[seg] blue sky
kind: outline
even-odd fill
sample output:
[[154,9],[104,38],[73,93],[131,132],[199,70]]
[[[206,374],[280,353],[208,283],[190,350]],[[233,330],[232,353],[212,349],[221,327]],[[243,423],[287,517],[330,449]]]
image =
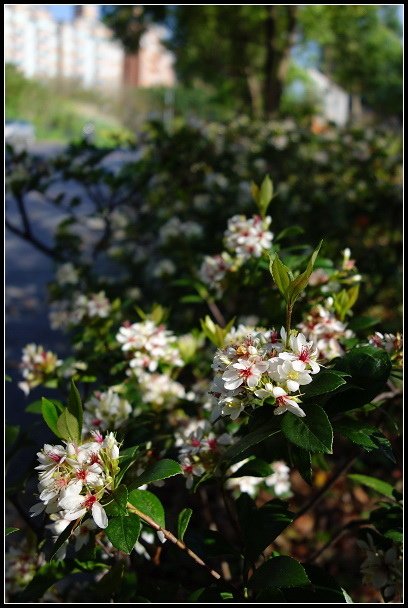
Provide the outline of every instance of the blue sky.
[[60,21],[68,21],[72,19],[74,11],[74,5],[46,5],[47,7],[55,18]]

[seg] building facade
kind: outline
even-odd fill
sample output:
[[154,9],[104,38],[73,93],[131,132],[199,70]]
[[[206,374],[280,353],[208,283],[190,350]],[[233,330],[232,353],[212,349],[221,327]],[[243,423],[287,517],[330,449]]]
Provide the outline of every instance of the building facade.
[[160,41],[165,32],[162,28],[152,27],[142,38],[140,51],[137,57],[137,75],[133,70],[132,79],[128,77],[129,70],[127,66],[129,61],[119,43],[112,39],[111,31],[98,19],[98,5],[75,5],[74,21],[58,23],[44,6],[7,4],[4,11],[5,57],[6,63],[13,63],[28,77],[69,79],[89,88],[117,89],[123,84],[146,87],[159,85],[173,86],[175,82],[172,55],[162,46]]

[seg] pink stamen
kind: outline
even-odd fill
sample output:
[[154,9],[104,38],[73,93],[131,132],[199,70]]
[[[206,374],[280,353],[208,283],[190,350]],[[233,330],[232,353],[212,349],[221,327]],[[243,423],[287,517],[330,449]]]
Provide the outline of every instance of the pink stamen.
[[95,502],[97,502],[97,500],[96,496],[92,495],[87,495],[83,503],[83,507],[88,508],[86,509],[91,509]]
[[48,457],[55,462],[58,463],[61,461],[62,457],[62,456],[59,455],[54,453],[47,453]]

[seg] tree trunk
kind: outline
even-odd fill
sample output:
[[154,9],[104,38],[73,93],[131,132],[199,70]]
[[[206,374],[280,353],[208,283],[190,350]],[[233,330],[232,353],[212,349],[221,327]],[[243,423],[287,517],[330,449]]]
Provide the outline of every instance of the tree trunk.
[[290,58],[290,51],[294,43],[296,22],[297,5],[281,6],[281,9],[286,11],[284,28],[282,32],[278,32],[277,14],[277,5],[272,5],[267,7],[267,15],[265,23],[266,45],[265,75],[264,94],[264,110],[265,118],[270,118],[278,112],[282,95]]

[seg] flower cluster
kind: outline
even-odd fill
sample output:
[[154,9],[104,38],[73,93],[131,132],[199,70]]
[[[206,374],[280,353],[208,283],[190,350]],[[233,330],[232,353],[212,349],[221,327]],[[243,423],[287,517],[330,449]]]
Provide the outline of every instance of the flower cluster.
[[225,245],[227,249],[235,254],[238,259],[245,261],[253,257],[260,257],[264,251],[270,250],[273,238],[273,234],[268,230],[272,219],[268,216],[263,219],[258,215],[248,218],[242,215],[236,215],[229,219],[227,229],[224,235]]
[[379,332],[375,332],[372,336],[369,337],[369,343],[374,346],[378,348],[382,348],[386,350],[390,356],[391,360],[393,364],[399,367],[403,367],[403,339],[401,334],[397,333],[396,335],[387,333],[383,334]]
[[130,372],[140,379],[145,372],[155,372],[162,364],[174,367],[182,367],[183,363],[176,345],[176,338],[172,332],[166,329],[164,325],[158,325],[149,319],[141,322],[131,324],[125,322],[119,330],[116,336],[117,341],[121,344],[121,349],[129,354],[129,360]]
[[228,251],[212,256],[206,256],[203,261],[199,273],[199,278],[207,285],[216,292],[219,297],[222,293],[222,283],[228,272],[232,272],[236,271],[248,260],[252,258],[259,258],[264,252],[269,250],[271,246],[273,238],[273,233],[268,230],[272,219],[269,217],[262,218],[258,215],[248,218],[243,215],[236,215],[229,219],[227,229],[224,234],[224,242],[225,246]]
[[164,405],[167,409],[171,409],[177,401],[186,397],[186,393],[183,385],[173,379],[166,373],[143,373],[138,376],[139,387],[143,395],[144,402],[151,405],[153,409],[161,409]]
[[55,277],[57,282],[60,286],[69,285],[74,285],[78,283],[79,278],[78,271],[72,263],[66,263],[59,266],[56,272]]
[[36,468],[39,472],[39,482],[38,487],[40,502],[31,507],[31,513],[34,517],[44,511],[48,514],[55,514],[59,517],[58,524],[60,532],[73,521],[83,517],[90,511],[94,522],[99,528],[107,528],[108,520],[104,509],[101,503],[102,498],[114,489],[115,477],[118,472],[119,447],[114,435],[110,433],[103,437],[99,432],[95,432],[92,440],[79,445],[72,443],[67,443],[65,447],[61,445],[46,445],[37,455],[40,464]]
[[126,422],[132,411],[130,403],[111,388],[105,392],[95,391],[89,400],[84,403],[83,428],[84,433],[88,435],[94,430],[105,431],[112,429],[116,430]]
[[[231,490],[235,494],[239,495],[244,492],[248,494],[254,498],[264,483],[268,489],[271,490],[276,497],[287,496],[290,492],[291,488],[290,479],[290,468],[282,461],[275,461],[271,466],[273,473],[263,478],[246,475],[241,477],[230,477],[226,483],[226,487]],[[231,474],[235,473],[248,459],[235,464],[230,467]]]
[[176,445],[179,449],[179,458],[186,480],[186,485],[189,490],[194,484],[194,477],[200,477],[207,472],[213,471],[218,461],[223,450],[229,445],[233,443],[233,438],[227,433],[216,435],[212,429],[211,425],[205,420],[196,420],[192,419],[187,427],[182,432],[176,433]]
[[111,311],[111,304],[106,296],[104,291],[87,295],[75,293],[72,301],[63,299],[53,302],[51,308],[49,315],[50,323],[52,329],[66,329],[72,326],[76,326],[86,319],[100,318],[104,319],[108,317]]
[[59,360],[56,354],[50,351],[45,351],[43,346],[32,343],[27,345],[23,349],[23,353],[20,367],[24,380],[18,384],[19,388],[28,396],[30,390],[47,381],[52,375],[58,367],[62,365],[62,360]]
[[92,294],[89,297],[81,293],[76,299],[74,303],[74,309],[75,319],[78,324],[81,321],[85,318],[107,318],[111,310],[111,305],[106,296],[104,291],[100,291],[100,292]]
[[312,340],[316,346],[319,358],[323,361],[329,361],[339,356],[343,356],[345,351],[341,343],[342,340],[353,337],[354,333],[342,322],[338,319],[334,313],[321,305],[317,305],[308,313],[304,321],[297,326],[308,340]]
[[228,253],[224,252],[213,256],[206,256],[203,261],[199,271],[199,276],[201,280],[215,291],[218,295],[222,295],[222,290],[221,285],[225,278],[228,272],[233,271],[234,266],[234,262],[231,256]]
[[188,239],[193,239],[200,238],[203,233],[203,229],[197,222],[189,221],[182,222],[178,217],[171,217],[159,230],[160,241],[164,244],[168,243],[183,236]]
[[288,337],[283,327],[280,336],[274,329],[267,331],[254,330],[243,337],[238,336],[235,340],[216,352],[212,366],[216,374],[211,392],[219,403],[212,414],[213,421],[221,414],[230,416],[234,421],[246,407],[255,405],[256,398],[263,401],[267,399],[272,400],[275,406],[274,414],[278,415],[288,411],[298,416],[305,416],[304,411],[299,407],[300,397],[300,387],[312,382],[312,376],[320,371],[320,367],[316,360],[317,352],[312,342],[308,342],[304,335],[293,331]]

